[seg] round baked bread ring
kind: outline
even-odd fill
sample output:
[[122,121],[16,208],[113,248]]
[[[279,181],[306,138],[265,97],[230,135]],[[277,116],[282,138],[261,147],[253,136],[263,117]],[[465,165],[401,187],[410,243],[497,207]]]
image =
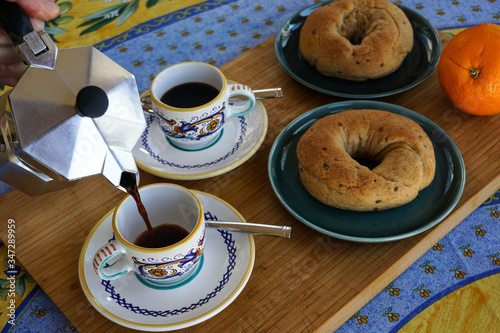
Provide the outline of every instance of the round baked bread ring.
[[[363,211],[373,211],[389,209],[408,203],[417,197],[418,193],[432,182],[435,172],[435,156],[432,143],[423,129],[413,120],[400,115],[385,111],[364,109],[344,111],[327,116],[315,122],[299,140],[296,151],[298,157],[300,178],[303,185],[312,196],[327,205],[346,210]],[[359,163],[356,159],[370,159],[379,165],[371,169]]]
[[413,46],[413,30],[408,19],[402,10],[388,0],[337,0],[313,11],[306,19],[300,33],[299,46],[300,52],[306,61],[317,69],[322,75],[357,81],[363,81],[383,77],[395,71],[401,64]]

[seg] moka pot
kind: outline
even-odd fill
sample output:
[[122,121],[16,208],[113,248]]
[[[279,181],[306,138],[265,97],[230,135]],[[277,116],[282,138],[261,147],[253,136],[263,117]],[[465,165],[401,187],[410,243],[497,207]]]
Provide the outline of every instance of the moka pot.
[[139,182],[138,170],[131,151],[145,128],[145,121],[136,82],[134,76],[92,46],[85,46],[58,50],[56,46],[46,32],[35,32],[28,17],[16,4],[0,0],[0,21],[5,28],[23,60],[29,66],[17,85],[0,99],[0,180],[30,195],[37,195],[70,186],[77,180],[89,176],[101,174],[117,187],[123,189],[121,182],[123,174],[133,174]]

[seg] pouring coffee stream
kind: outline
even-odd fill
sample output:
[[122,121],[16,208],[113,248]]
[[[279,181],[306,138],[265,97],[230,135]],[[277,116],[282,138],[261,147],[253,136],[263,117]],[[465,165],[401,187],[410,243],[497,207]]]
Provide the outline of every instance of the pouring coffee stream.
[[120,186],[126,190],[129,195],[133,198],[136,203],[139,213],[144,221],[150,238],[152,247],[158,247],[159,245],[155,233],[148,216],[147,212],[141,199],[137,184],[138,184],[136,174],[125,172],[121,174]]

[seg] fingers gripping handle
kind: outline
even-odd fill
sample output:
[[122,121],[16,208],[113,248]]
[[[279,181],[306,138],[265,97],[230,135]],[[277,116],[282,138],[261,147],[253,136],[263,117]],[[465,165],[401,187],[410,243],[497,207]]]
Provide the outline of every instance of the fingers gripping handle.
[[[230,84],[228,88],[229,94],[229,108],[228,106],[229,115],[233,117],[236,116],[243,116],[254,108],[255,104],[255,97],[253,92],[248,86],[241,84]],[[236,101],[242,99],[243,96],[246,102],[242,104]]]
[[0,0],[0,22],[3,26],[15,46],[20,45],[23,41],[23,37],[34,31],[34,29],[28,16],[24,12],[17,4],[3,0]]
[[124,275],[133,269],[127,265],[124,260],[123,255],[125,251],[121,245],[115,241],[111,241],[100,248],[95,254],[93,260],[93,266],[95,271],[102,279],[107,280],[112,280],[120,277]]
[[16,3],[8,2],[4,0],[0,0],[0,23],[4,28],[12,42],[16,48],[23,62],[32,67],[50,69],[54,69],[57,57],[58,51],[55,44],[47,33],[43,31],[39,33],[35,31],[28,15]]

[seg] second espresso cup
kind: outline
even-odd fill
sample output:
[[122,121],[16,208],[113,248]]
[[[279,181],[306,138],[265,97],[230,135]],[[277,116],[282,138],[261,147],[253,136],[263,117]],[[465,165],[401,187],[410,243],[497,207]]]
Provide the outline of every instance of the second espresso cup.
[[[251,111],[255,104],[255,97],[252,91],[248,86],[241,84],[230,84],[222,72],[214,66],[200,62],[183,62],[164,69],[152,81],[150,92],[156,119],[167,140],[175,147],[186,150],[197,150],[206,148],[216,142],[222,133],[226,117],[241,116]],[[236,96],[243,97],[246,103],[230,106],[229,99]]]

